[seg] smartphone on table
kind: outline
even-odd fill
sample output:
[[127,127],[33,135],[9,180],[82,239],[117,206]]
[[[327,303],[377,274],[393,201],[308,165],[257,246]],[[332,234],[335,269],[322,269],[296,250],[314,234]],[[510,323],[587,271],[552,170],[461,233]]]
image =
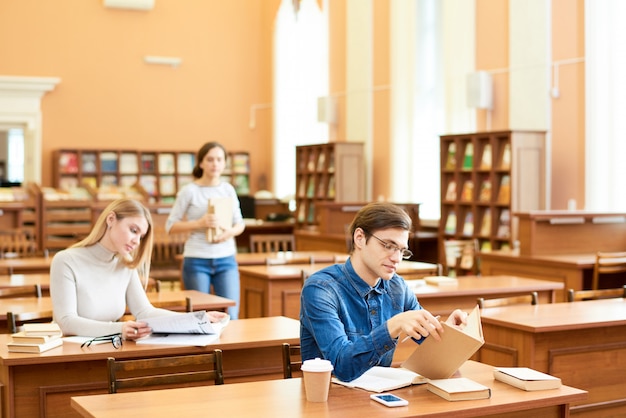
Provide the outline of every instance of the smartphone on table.
[[378,394],[371,394],[370,397],[371,399],[389,407],[395,407],[404,406],[408,405],[408,401],[393,394],[389,393],[380,393]]

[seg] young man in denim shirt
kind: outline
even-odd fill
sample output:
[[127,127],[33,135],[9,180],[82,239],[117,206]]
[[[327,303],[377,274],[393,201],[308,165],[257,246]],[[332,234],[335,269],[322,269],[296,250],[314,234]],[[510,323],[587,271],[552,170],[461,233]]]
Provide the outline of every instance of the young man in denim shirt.
[[[411,224],[411,219],[404,210],[390,203],[379,202],[366,205],[356,215],[350,227],[352,239],[350,257],[345,264],[336,264],[312,274],[306,281],[302,289],[300,318],[301,324],[301,351],[303,360],[319,357],[328,360],[333,364],[335,376],[344,381],[352,381],[373,366],[390,366],[399,336],[405,335],[418,339],[430,335],[438,341],[443,328],[435,317],[420,306],[413,292],[396,272],[401,260],[412,256],[407,246]],[[464,324],[467,314],[456,309],[447,320],[450,325],[460,326]]]

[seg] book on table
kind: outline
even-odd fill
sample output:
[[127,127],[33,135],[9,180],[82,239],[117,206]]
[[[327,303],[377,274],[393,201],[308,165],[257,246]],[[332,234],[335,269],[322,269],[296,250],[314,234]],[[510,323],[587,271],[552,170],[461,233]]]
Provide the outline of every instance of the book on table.
[[332,378],[332,382],[338,384],[349,387],[363,389],[367,391],[380,393],[416,384],[421,384],[425,383],[429,380],[410,370],[399,367],[392,367],[374,366],[359,377],[349,382],[342,381],[334,377]]
[[441,321],[444,331],[440,334],[441,338],[440,342],[429,336],[421,340],[421,344],[417,345],[413,353],[402,363],[402,367],[413,371],[429,379],[445,379],[451,377],[465,361],[469,359],[484,343],[479,309],[477,305],[467,317],[467,324],[461,329]]
[[487,399],[491,397],[491,390],[490,388],[463,376],[458,378],[436,379],[427,381],[427,390],[449,401],[475,400],[478,399]]
[[14,343],[29,344],[39,344],[46,343],[52,340],[59,339],[61,338],[61,335],[28,335],[25,331],[21,331],[16,333],[12,334],[12,340]]
[[24,335],[29,336],[62,336],[62,332],[58,324],[50,322],[52,323],[27,323],[22,326]]
[[495,367],[493,373],[496,380],[503,382],[523,390],[530,391],[552,389],[556,389],[561,387],[561,379],[557,377],[524,367]]
[[29,343],[25,343],[11,342],[7,343],[7,347],[9,352],[34,353],[41,353],[60,346],[63,344],[63,338],[57,337],[46,342],[37,344]]

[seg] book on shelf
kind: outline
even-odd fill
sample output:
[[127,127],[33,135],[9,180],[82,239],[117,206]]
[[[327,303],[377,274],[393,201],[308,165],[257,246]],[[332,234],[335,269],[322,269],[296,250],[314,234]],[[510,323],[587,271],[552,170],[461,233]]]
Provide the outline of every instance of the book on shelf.
[[308,158],[307,169],[310,173],[311,172],[315,171],[316,165],[316,157],[314,152],[312,150],[309,154]]
[[500,167],[500,169],[506,170],[510,169],[511,163],[511,147],[509,143],[508,143],[504,145],[502,157]]
[[511,187],[510,182],[510,175],[503,175],[500,182],[500,186],[498,194],[498,203],[509,204],[510,200]]
[[78,179],[77,177],[72,177],[64,176],[59,179],[59,183],[58,185],[59,189],[66,190],[70,190],[75,188],[79,186]]
[[143,173],[155,173],[155,154],[150,153],[148,154],[141,154],[141,169]]
[[63,173],[78,173],[78,153],[70,151],[65,152],[60,152],[58,164],[59,162],[60,171]]
[[509,209],[503,209],[500,214],[499,218],[498,223],[497,237],[502,238],[509,238],[511,229],[510,228],[510,213]]
[[317,192],[317,196],[318,198],[322,198],[326,197],[326,192],[325,183],[323,179],[319,179],[321,180],[318,182]]
[[175,174],[175,161],[173,153],[160,153],[158,157],[158,170],[160,174]]
[[33,353],[41,353],[63,345],[63,338],[55,338],[43,343],[35,344],[12,342],[7,343],[8,352]]
[[97,178],[93,176],[89,176],[87,177],[83,177],[81,181],[82,184],[92,188],[94,189],[97,188]]
[[470,211],[466,213],[463,226],[462,234],[465,236],[472,236],[474,232],[474,226],[473,213]]
[[234,174],[233,177],[232,182],[237,194],[240,195],[250,195],[249,178],[248,174]]
[[128,188],[132,187],[137,183],[138,179],[139,178],[135,175],[124,175],[120,177],[120,186],[123,188]]
[[334,151],[331,149],[329,152],[328,167],[327,171],[332,174],[335,170],[335,160]]
[[313,198],[314,197],[315,187],[315,179],[313,175],[310,175],[308,179],[308,183],[306,196],[309,198]]
[[342,381],[334,377],[331,382],[352,388],[359,388],[367,391],[379,393],[417,384],[424,384],[429,380],[410,370],[399,367],[392,367],[374,366],[357,378],[348,382]]
[[231,167],[233,173],[249,173],[249,155],[242,153],[236,153],[232,155],[232,163]]
[[95,153],[88,152],[83,152],[81,155],[82,173],[95,173],[97,170],[97,157]]
[[141,185],[148,195],[152,196],[156,196],[157,192],[157,179],[155,175],[142,175],[139,180],[140,185]]
[[315,206],[314,202],[310,201],[308,205],[307,218],[307,223],[311,224],[315,222]]
[[61,334],[55,335],[28,335],[25,331],[21,331],[11,335],[13,343],[28,344],[39,344],[46,343],[52,340],[59,339],[61,338]]
[[[215,197],[209,199],[208,208],[208,213],[217,215],[219,228],[227,229],[232,227],[233,221],[233,199],[230,197]],[[209,242],[213,242],[215,237],[218,233],[217,228],[207,228],[207,239]]]
[[482,222],[481,224],[480,235],[483,236],[487,237],[491,235],[491,225],[492,221],[491,214],[491,210],[490,208],[486,208],[483,214]]
[[301,202],[299,207],[298,209],[298,213],[297,218],[298,222],[303,223],[305,222],[306,218],[306,206],[305,202]]
[[491,198],[491,194],[492,188],[490,177],[489,179],[488,177],[482,180],[479,193],[479,201],[482,202],[490,202]]
[[449,212],[447,217],[444,231],[448,234],[455,234],[456,232],[457,224],[457,220],[455,212],[451,210]]
[[448,183],[446,190],[445,200],[452,201],[456,200],[457,194],[456,185],[456,181],[452,180]]
[[477,305],[467,317],[467,323],[461,330],[442,321],[444,332],[440,334],[442,340],[438,341],[430,337],[424,338],[422,343],[417,345],[413,353],[402,363],[402,367],[409,369],[429,379],[446,379],[452,376],[466,360],[470,358],[484,343],[479,309]]
[[480,246],[480,251],[485,252],[491,251],[492,249],[491,242],[489,241],[483,241]]
[[100,155],[100,164],[102,172],[113,173],[117,172],[118,168],[118,158],[116,152],[102,152]]
[[330,199],[334,199],[335,197],[336,192],[335,189],[335,177],[334,175],[330,175],[328,182],[328,193],[327,197]]
[[317,166],[317,171],[322,172],[324,171],[325,167],[326,154],[325,153],[323,150],[321,150],[318,157]]
[[473,199],[474,182],[471,180],[466,180],[463,184],[463,186],[461,194],[461,200],[465,202],[471,202]]
[[465,152],[463,160],[463,167],[462,165],[463,170],[471,170],[473,167],[474,152],[474,148],[472,143],[467,143],[465,148]]
[[491,389],[488,387],[470,379],[465,377],[457,377],[459,378],[436,379],[427,381],[427,390],[449,401],[475,400],[478,399],[487,399],[491,397]]
[[454,143],[450,143],[448,147],[446,160],[445,167],[447,169],[453,170],[456,166],[456,144]]
[[193,169],[195,164],[195,157],[193,153],[179,153],[177,157],[177,166],[179,174],[192,174]]
[[58,324],[52,322],[48,323],[27,323],[22,326],[24,335],[29,336],[62,336],[62,332]]
[[483,148],[482,154],[481,158],[480,169],[484,170],[488,170],[491,169],[492,165],[492,151],[491,144],[485,144]]
[[138,157],[136,153],[123,152],[120,156],[120,173],[127,174],[135,174],[139,172],[139,168]]
[[161,196],[170,196],[176,194],[176,186],[175,177],[172,175],[168,175],[159,177],[159,190]]
[[560,378],[540,372],[536,370],[524,367],[497,367],[493,369],[494,378],[497,380],[518,388],[528,391],[555,389],[560,388],[562,383]]
[[118,182],[117,175],[113,174],[106,174],[102,176],[100,184],[100,187],[105,186],[114,186],[118,184]]
[[306,178],[304,177],[300,177],[298,181],[298,190],[297,197],[305,197],[306,195],[306,184],[307,186]]

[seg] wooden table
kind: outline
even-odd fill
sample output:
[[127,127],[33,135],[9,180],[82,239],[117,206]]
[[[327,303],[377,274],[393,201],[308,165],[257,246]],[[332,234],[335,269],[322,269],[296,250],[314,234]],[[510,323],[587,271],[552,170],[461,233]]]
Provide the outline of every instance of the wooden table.
[[26,257],[22,258],[10,258],[0,259],[0,273],[5,274],[45,273],[49,273],[52,257]]
[[344,261],[348,256],[348,254],[329,251],[287,251],[285,252],[253,253],[238,253],[236,256],[237,263],[241,266],[256,265],[266,265],[268,259],[279,261],[284,261],[285,264],[307,264],[312,259],[317,263],[333,263],[338,258]]
[[619,299],[509,307],[483,309],[481,313],[483,332],[486,343],[479,352],[480,361],[501,366],[527,366],[560,377],[565,384],[589,391],[589,398],[584,402],[578,402],[572,407],[577,416],[626,416],[626,299]]
[[582,254],[538,255],[522,255],[514,251],[495,251],[491,252],[481,252],[479,256],[481,264],[481,274],[486,275],[514,275],[564,283],[564,290],[557,295],[557,301],[567,301],[566,293],[568,289],[580,290],[585,288],[585,282],[591,283],[591,277],[595,260],[595,254],[587,253]]
[[[152,292],[147,293],[149,299],[154,306],[179,311],[185,308],[180,302],[190,296],[193,310],[218,310],[225,311],[227,307],[235,305],[235,301],[211,294],[209,294],[194,290],[184,290],[180,291],[174,291]],[[7,312],[20,313],[37,312],[41,318],[47,318],[52,319],[52,302],[50,296],[44,296],[40,298],[34,297],[6,298],[0,300],[0,332],[6,332],[7,328]]]
[[[322,263],[320,264],[304,264],[240,266],[239,268],[240,276],[241,298],[240,316],[248,318],[280,315],[298,319],[300,307],[300,294],[302,286],[302,271],[312,272],[317,271],[330,265]],[[430,275],[437,274],[437,265],[429,263],[402,261],[397,271],[398,274],[406,279],[414,279]]]
[[492,388],[492,398],[472,401],[449,402],[426,390],[425,385],[395,390],[395,394],[408,400],[410,404],[406,407],[388,408],[369,399],[369,392],[331,384],[328,402],[314,403],[306,401],[303,380],[299,378],[214,386],[205,386],[186,388],[89,396],[72,397],[71,404],[83,417],[100,418],[118,418],[122,416],[148,416],[153,418],[183,416],[187,418],[206,417],[209,412],[211,416],[256,417],[334,417],[351,418],[374,417],[438,417],[453,416],[458,418],[492,416],[521,417],[534,416],[549,417],[567,417],[569,403],[582,400],[587,396],[584,391],[565,386],[556,390],[525,392],[493,379],[492,366],[469,361],[460,369],[463,375]]
[[[81,416],[70,407],[70,396],[108,394],[106,363],[107,357],[124,358],[142,358],[207,352],[216,348],[223,349],[223,363],[226,387],[235,382],[282,378],[282,343],[299,344],[299,321],[282,317],[231,320],[216,343],[203,347],[182,347],[158,345],[138,345],[130,341],[125,341],[121,349],[117,350],[110,344],[101,344],[81,349],[78,343],[64,342],[63,346],[40,354],[7,353],[6,343],[10,340],[10,335],[0,335],[0,383],[2,387],[2,402],[3,416],[24,418],[33,417],[76,417]],[[117,417],[133,416],[126,411]],[[204,409],[204,417],[213,412]]]
[[33,285],[40,284],[42,291],[49,291],[50,277],[49,273],[36,273],[34,274],[22,274],[0,275],[0,288],[12,287],[19,286]]

